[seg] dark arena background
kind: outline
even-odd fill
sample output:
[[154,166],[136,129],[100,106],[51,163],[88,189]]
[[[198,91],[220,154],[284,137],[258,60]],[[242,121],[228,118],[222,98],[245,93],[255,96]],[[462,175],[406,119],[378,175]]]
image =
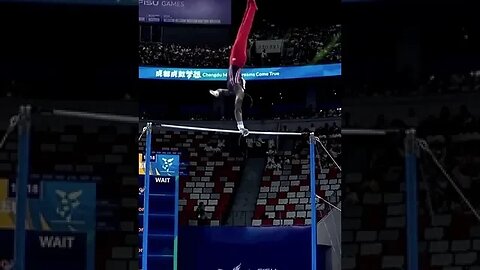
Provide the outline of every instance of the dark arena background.
[[[183,19],[193,1],[184,1],[185,7],[181,12],[168,7],[160,7],[153,11],[151,6],[140,6],[139,43],[139,76],[141,131],[149,121],[153,123],[151,142],[150,187],[145,189],[145,154],[148,147],[144,132],[139,150],[140,158],[140,235],[143,243],[140,247],[140,267],[189,270],[218,269],[312,269],[312,242],[316,249],[316,269],[341,269],[341,174],[340,170],[318,143],[314,152],[316,220],[312,222],[309,147],[309,133],[313,132],[339,164],[342,156],[340,127],[341,109],[341,29],[338,4],[325,2],[318,10],[309,3],[282,1],[257,1],[258,7],[249,41],[248,58],[244,73],[247,95],[243,104],[244,125],[248,130],[279,132],[304,132],[305,136],[251,135],[243,137],[237,132],[232,135],[221,130],[236,130],[233,96],[215,98],[209,94],[209,89],[225,88],[230,50],[245,9],[246,1],[236,1],[222,1],[222,10],[217,6],[210,17]],[[159,127],[160,123],[219,129],[214,132]],[[177,171],[171,176],[164,170],[175,155],[179,157]],[[318,236],[312,240],[312,225]],[[215,1],[197,0],[206,5]]]
[[[343,98],[342,128],[416,129],[418,138],[425,139],[438,161],[459,189],[459,193],[427,152],[419,144],[416,153],[418,160],[416,173],[418,196],[418,224],[411,224],[412,217],[406,209],[408,204],[405,161],[406,153],[402,136],[370,137],[344,137],[342,144],[344,162],[342,238],[342,269],[478,269],[480,264],[480,220],[474,215],[480,208],[479,191],[479,136],[480,44],[480,29],[477,20],[478,5],[472,1],[393,1],[346,1],[342,10],[343,50],[342,76],[345,87]],[[418,238],[411,241],[412,229],[418,232]],[[418,255],[417,263],[411,260]],[[413,245],[417,252],[409,250]],[[468,207],[467,201],[474,207]]]
[[[312,269],[312,250],[317,250],[314,269],[407,270],[480,270],[479,182],[480,78],[480,31],[477,6],[466,1],[350,0],[335,4],[322,1],[285,1],[257,0],[259,8],[250,39],[249,60],[245,69],[247,96],[243,105],[245,126],[252,131],[272,131],[270,135],[251,134],[244,139],[237,133],[233,112],[233,97],[215,98],[207,90],[225,86],[228,53],[245,7],[245,0],[199,0],[195,3],[219,3],[218,8],[197,10],[187,5],[184,13],[171,11],[183,1],[164,1],[168,8],[139,12],[139,5],[153,5],[163,1],[71,0],[11,1],[0,1],[0,140],[0,184],[0,270],[135,270],[143,267],[142,255],[149,253],[158,269],[255,270]],[[125,123],[53,115],[52,108],[130,116],[136,121]],[[25,120],[19,133],[19,105],[33,105],[30,140],[25,139]],[[144,253],[144,192],[148,192],[151,245]],[[351,136],[344,132],[354,129],[396,130],[384,136]],[[150,189],[145,191],[147,136],[151,135]],[[415,128],[417,141],[407,155],[403,132]],[[417,204],[408,197],[412,176],[416,177]],[[215,132],[178,129],[178,125],[214,128]],[[311,175],[315,182],[315,211],[311,211]],[[320,139],[310,156],[309,132]],[[406,168],[407,157],[416,157],[416,169]],[[142,131],[150,120],[153,124],[152,133]],[[304,136],[275,135],[298,132]],[[20,191],[20,177],[27,187]]]
[[[136,254],[138,243],[137,226],[137,133],[138,123],[128,124],[88,119],[78,119],[34,114],[31,125],[29,171],[27,186],[27,205],[25,245],[15,245],[16,221],[16,185],[18,177],[17,170],[22,158],[22,145],[17,128],[10,129],[11,118],[19,114],[19,105],[28,104],[37,107],[120,114],[137,116],[138,109],[133,89],[138,76],[136,63],[138,10],[136,1],[9,1],[0,3],[0,131],[2,139],[7,131],[11,131],[0,147],[0,269],[75,269],[83,270],[102,269],[121,270],[138,269],[138,259]],[[20,262],[15,263],[15,254],[21,258],[14,246],[19,246],[24,250],[25,263],[22,268]]]

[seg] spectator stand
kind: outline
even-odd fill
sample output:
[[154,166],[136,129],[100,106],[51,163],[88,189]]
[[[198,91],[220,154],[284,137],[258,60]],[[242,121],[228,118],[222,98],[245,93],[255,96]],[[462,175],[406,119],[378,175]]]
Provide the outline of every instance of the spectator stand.
[[[18,174],[16,186],[15,209],[16,216],[15,220],[14,243],[14,259],[16,269],[25,270],[26,252],[26,219],[28,199],[27,196],[28,185],[30,174],[30,138],[31,128],[33,123],[32,118],[41,117],[45,115],[61,117],[71,117],[83,119],[92,119],[113,122],[120,122],[130,124],[137,124],[140,118],[136,117],[107,114],[100,114],[85,112],[72,111],[51,109],[52,110],[41,110],[38,108],[33,108],[29,105],[24,106],[20,106],[18,114],[14,115],[10,120],[10,124],[5,134],[0,142],[0,148],[2,148],[8,137],[12,133],[17,129],[18,139]],[[87,268],[92,270],[94,261],[88,259],[91,255],[87,255]],[[95,252],[93,250],[88,252]]]
[[[316,162],[315,145],[317,141],[314,133],[311,131],[308,139],[310,146],[309,145],[310,159],[309,164],[310,174],[310,195],[310,205],[311,209],[316,209],[316,200],[317,196],[315,187],[316,185],[316,172],[315,174]],[[239,134],[239,130],[232,130],[216,129],[200,127],[183,126],[168,124],[161,124],[161,123],[154,126],[165,129],[171,129],[190,130],[225,133],[232,133]],[[312,252],[311,256],[312,262],[312,269],[316,269],[317,231],[316,223],[311,223],[311,238]],[[250,131],[250,134],[255,135],[267,135],[290,136],[303,136],[308,134],[293,132],[279,132],[257,131]],[[148,140],[151,140],[151,136],[153,124],[150,121],[143,130],[146,134]],[[148,158],[151,155],[149,146],[145,154]],[[312,220],[316,220],[316,211],[312,211]],[[148,146],[152,143],[147,141],[147,146]],[[146,175],[148,175],[149,171],[146,171]],[[146,242],[143,244],[149,246]]]
[[[341,25],[332,25],[320,27],[304,26],[284,26],[263,20],[259,27],[253,31],[250,41],[251,46],[248,52],[252,61],[246,67],[262,67],[283,66],[337,63],[341,62]],[[182,44],[175,42],[140,42],[139,49],[140,65],[150,66],[205,68],[224,68],[228,61],[231,45],[196,45]],[[264,46],[276,48],[270,50],[262,49]]]
[[[390,133],[398,134],[403,135],[401,132],[397,131],[375,130],[358,130],[346,129],[341,131],[343,135],[355,135],[384,136]],[[196,130],[196,127],[192,127],[171,125],[159,125],[164,127],[162,128],[171,129],[177,129]],[[214,129],[206,128],[197,128],[201,131],[208,132],[222,132],[223,130]],[[409,182],[416,181],[416,175],[412,174],[407,174],[407,178]],[[275,151],[271,141],[269,141],[266,143],[269,147],[270,152],[272,155]],[[409,166],[410,170],[416,164],[412,161],[411,156],[413,154],[408,154],[410,164]],[[412,212],[410,203],[407,204],[411,208],[406,212],[410,212],[408,217],[409,222],[417,224],[415,222],[411,222],[412,217],[410,216]],[[262,142],[258,140],[259,141],[253,141],[249,142],[253,145],[256,145],[257,143],[262,144]],[[238,131],[234,130],[228,130],[225,132],[231,133],[238,134]],[[326,155],[330,160],[334,156],[333,152]],[[265,132],[260,132],[260,134],[266,134],[270,135],[275,133]],[[411,185],[407,185],[407,190],[410,191]],[[415,250],[415,246],[409,248]],[[315,157],[313,154],[309,157]],[[331,161],[334,166],[335,162]],[[413,200],[410,202],[415,202],[414,198]],[[318,203],[314,203],[315,205],[320,204]],[[410,244],[413,242],[409,240]],[[413,159],[414,162],[417,159]],[[341,168],[337,168],[340,170],[341,172]],[[329,148],[327,147],[321,147],[324,148]],[[324,164],[321,168],[323,169]],[[205,133],[207,135],[209,134]],[[214,146],[211,147],[214,148]],[[313,162],[316,163],[316,161]]]

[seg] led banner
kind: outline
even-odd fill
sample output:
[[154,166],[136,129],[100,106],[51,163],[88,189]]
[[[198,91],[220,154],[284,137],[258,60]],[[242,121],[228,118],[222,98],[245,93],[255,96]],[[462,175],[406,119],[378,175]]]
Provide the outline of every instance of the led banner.
[[[298,66],[263,68],[244,68],[242,71],[242,76],[247,80],[269,80],[286,79],[309,78],[336,76],[341,76],[341,63],[337,64],[317,65]],[[193,68],[151,67],[139,67],[139,75],[140,79],[178,80],[193,81],[227,81],[227,69]]]
[[177,0],[173,1],[169,0],[138,0],[139,10],[139,22],[160,23],[185,24],[205,24],[209,25],[230,24],[231,22],[231,0]]
[[[46,269],[53,270],[83,270],[87,269],[86,257],[87,247],[86,234],[77,232],[58,232],[26,231],[26,270],[42,270]],[[0,270],[14,270],[13,252],[14,240],[14,230],[0,230],[0,238],[2,241],[0,247]]]
[[75,5],[94,5],[117,6],[121,5],[130,6],[135,6],[138,4],[138,0],[1,0],[5,2],[25,3],[29,3],[34,4],[32,3],[47,4],[54,4]]
[[[26,246],[28,247],[26,255],[27,269],[39,269],[78,270],[89,269],[87,260],[84,260],[87,256],[87,233],[71,232],[42,232],[32,231],[27,233],[27,241]],[[94,248],[94,245],[90,245],[88,248]]]

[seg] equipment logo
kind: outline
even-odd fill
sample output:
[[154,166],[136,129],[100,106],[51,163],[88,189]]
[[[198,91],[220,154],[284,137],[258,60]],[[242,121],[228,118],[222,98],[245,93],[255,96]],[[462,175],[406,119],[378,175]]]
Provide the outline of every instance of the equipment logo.
[[170,172],[170,168],[173,164],[173,160],[175,159],[172,158],[168,159],[166,158],[162,158],[162,160],[163,164],[162,169],[166,170],[164,171],[168,173]]
[[96,188],[96,183],[86,183],[44,180],[42,183],[42,190],[41,199],[36,203],[30,202],[31,211],[39,213],[38,218],[34,218],[34,226],[47,231],[75,231],[88,232],[95,228]]
[[65,191],[59,190],[55,190],[55,192],[58,196],[58,203],[56,211],[59,216],[63,218],[65,222],[70,223],[72,220],[72,215],[75,209],[80,206],[80,203],[79,198],[82,194],[82,190],[80,190],[73,192],[68,193]]
[[158,155],[156,161],[152,166],[153,168],[154,166],[155,175],[166,176],[175,176],[179,174],[179,156],[177,155]]

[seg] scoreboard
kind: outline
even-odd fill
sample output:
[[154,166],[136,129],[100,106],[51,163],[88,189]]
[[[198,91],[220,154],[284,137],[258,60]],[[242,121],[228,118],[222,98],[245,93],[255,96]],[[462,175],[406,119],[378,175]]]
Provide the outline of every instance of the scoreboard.
[[139,209],[138,207],[140,244],[139,251],[139,270],[153,269],[172,270],[177,270],[178,230],[178,211],[179,189],[179,155],[154,154],[150,156],[150,169],[148,175],[145,170],[145,155],[139,153]]

